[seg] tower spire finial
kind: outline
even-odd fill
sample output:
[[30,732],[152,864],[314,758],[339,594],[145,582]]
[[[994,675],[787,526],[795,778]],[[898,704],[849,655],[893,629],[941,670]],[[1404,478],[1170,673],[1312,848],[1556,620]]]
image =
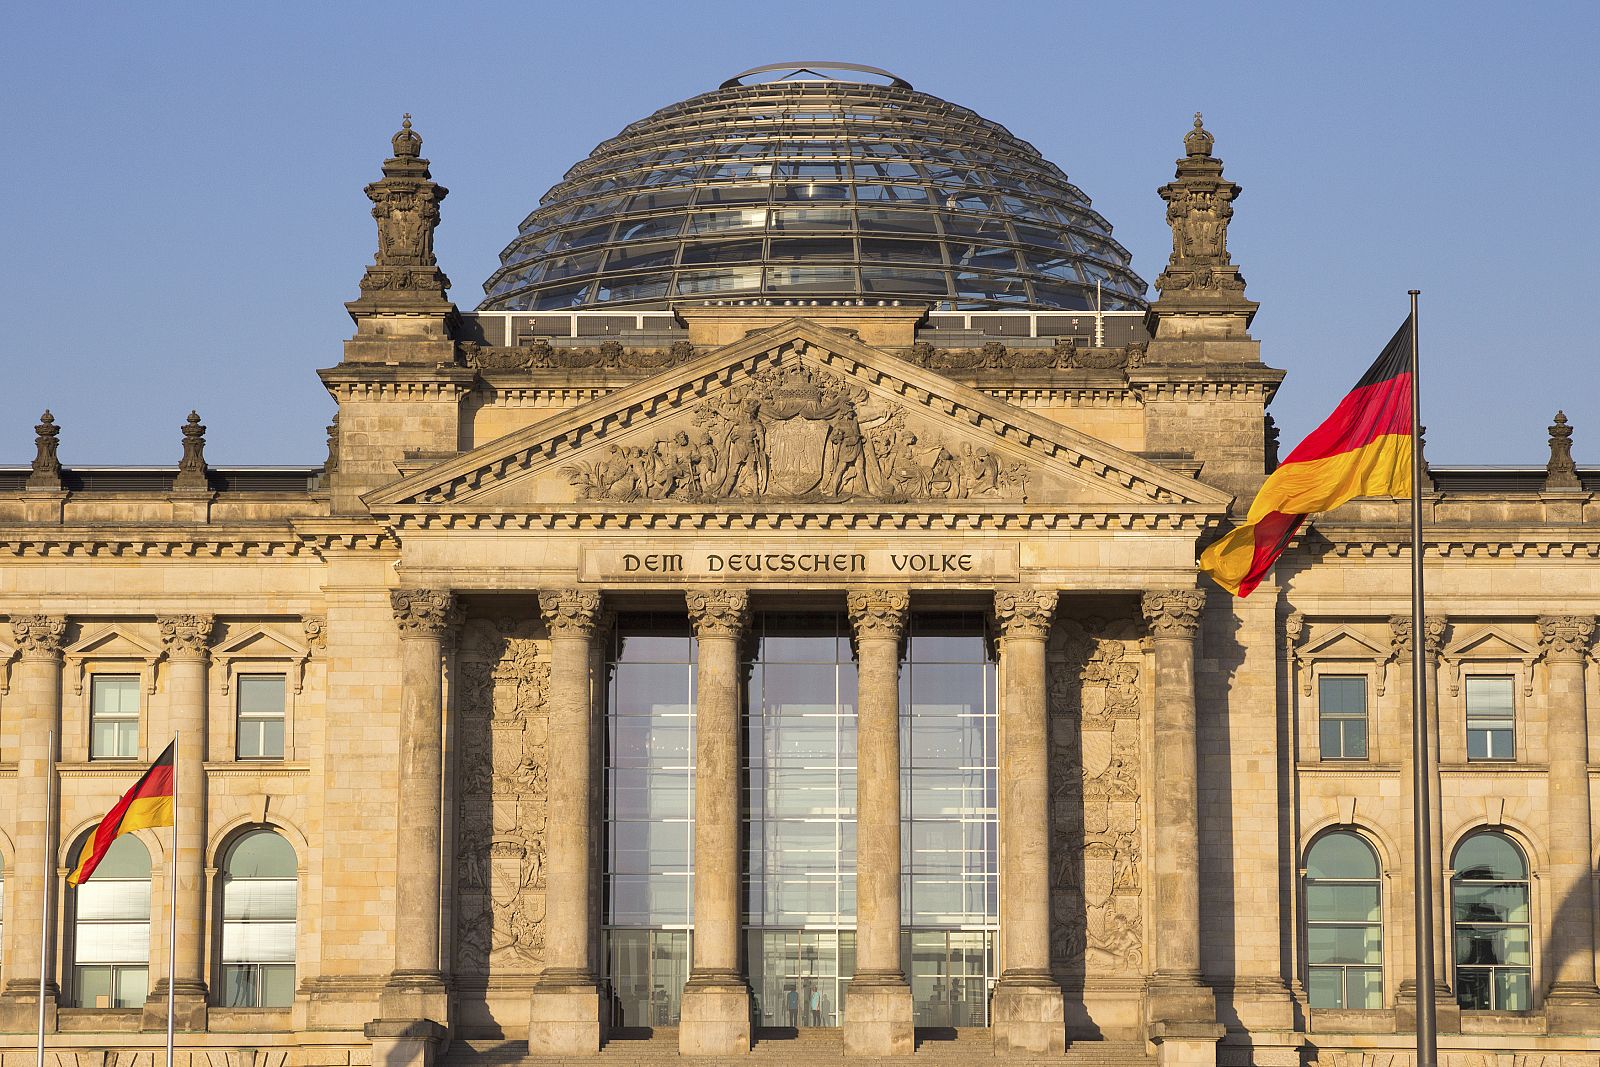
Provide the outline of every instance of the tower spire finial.
[[1184,139],[1187,155],[1191,157],[1210,157],[1214,144],[1214,136],[1204,128],[1202,113],[1198,111],[1194,113],[1193,129],[1186,134]]
[[393,151],[395,159],[416,159],[420,157],[422,138],[412,128],[411,116],[409,112],[404,113],[400,130],[392,138]]

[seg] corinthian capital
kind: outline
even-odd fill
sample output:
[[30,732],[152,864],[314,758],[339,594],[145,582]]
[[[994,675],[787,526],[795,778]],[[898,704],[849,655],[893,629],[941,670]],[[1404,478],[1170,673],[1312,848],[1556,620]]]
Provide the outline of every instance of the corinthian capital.
[[881,638],[898,639],[903,631],[906,615],[909,609],[909,593],[904,590],[888,588],[872,588],[847,593],[847,609],[857,638]]
[[1004,638],[1027,637],[1042,639],[1048,636],[1056,608],[1059,593],[1053,588],[1026,586],[1016,590],[998,591],[995,595],[995,614]]
[[1196,589],[1147,590],[1142,596],[1141,609],[1154,637],[1192,639],[1198,634],[1200,613],[1204,605],[1204,594]]
[[209,614],[183,614],[158,617],[158,627],[163,645],[170,659],[187,659],[202,658],[207,655],[215,617]]
[[422,637],[443,638],[461,621],[453,594],[449,590],[426,589],[398,589],[391,591],[391,606],[402,637]]
[[601,595],[597,592],[578,589],[565,589],[539,592],[539,604],[541,613],[551,636],[590,637],[595,633],[601,620]]
[[[1411,615],[1397,615],[1390,618],[1392,655],[1396,658],[1409,657],[1413,651],[1413,621]],[[1445,616],[1426,616],[1424,620],[1424,656],[1430,660],[1437,659],[1443,647],[1447,620]]]
[[67,622],[64,616],[30,614],[12,616],[10,621],[13,637],[13,642],[21,655],[27,658],[58,658],[61,654]]
[[749,624],[748,590],[735,587],[716,587],[708,589],[690,591],[685,594],[688,612],[697,637],[740,637]]
[[1596,622],[1593,616],[1562,615],[1558,616],[1545,616],[1538,619],[1540,642],[1546,656],[1551,659],[1581,659],[1588,649],[1594,634]]

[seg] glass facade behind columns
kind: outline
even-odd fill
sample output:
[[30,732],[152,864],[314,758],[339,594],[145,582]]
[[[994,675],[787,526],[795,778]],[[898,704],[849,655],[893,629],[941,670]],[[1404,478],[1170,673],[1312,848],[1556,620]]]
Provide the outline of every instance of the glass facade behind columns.
[[693,816],[696,645],[686,616],[624,615],[618,618],[610,658],[606,745],[605,944],[606,972],[622,1012],[622,1025],[632,1027],[677,1025],[682,987],[688,976],[692,918]]

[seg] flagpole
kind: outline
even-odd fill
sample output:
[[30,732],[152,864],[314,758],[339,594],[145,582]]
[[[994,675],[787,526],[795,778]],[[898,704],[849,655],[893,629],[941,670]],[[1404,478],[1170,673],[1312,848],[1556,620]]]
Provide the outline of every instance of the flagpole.
[[178,893],[177,888],[177,868],[179,833],[179,801],[178,788],[179,732],[175,730],[173,739],[172,794],[173,829],[170,874],[168,960],[169,969],[167,999],[166,1042],[166,1067],[174,1067],[175,963],[176,918]]
[[50,941],[50,901],[52,896],[54,863],[51,828],[56,767],[53,727],[47,734],[46,769],[46,783],[47,787],[45,821],[42,836],[43,841],[44,863],[41,880],[41,918],[36,1067],[44,1067],[47,979]]
[[1417,1067],[1437,1067],[1437,1028],[1435,996],[1433,868],[1431,839],[1429,733],[1426,698],[1425,653],[1426,636],[1425,627],[1421,493],[1422,489],[1422,458],[1418,320],[1418,290],[1409,290],[1411,335],[1411,438],[1412,462],[1411,513],[1411,567],[1414,806],[1414,900],[1415,914]]

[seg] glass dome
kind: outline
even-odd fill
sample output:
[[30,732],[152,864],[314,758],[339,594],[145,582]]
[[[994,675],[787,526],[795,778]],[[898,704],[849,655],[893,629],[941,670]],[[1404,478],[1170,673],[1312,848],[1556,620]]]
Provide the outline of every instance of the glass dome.
[[[887,72],[845,64],[784,64],[738,74],[716,90],[661,109],[598,146],[547,193],[501,256],[501,267],[486,281],[483,311],[548,311],[603,307],[662,308],[673,302],[756,299],[778,303],[859,299],[927,302],[950,310],[1035,309],[1094,310],[1120,310],[1143,309],[1147,287],[1087,196],[1032,146],[970,110],[921,92]],[[751,80],[774,69],[787,72],[775,80]]]

